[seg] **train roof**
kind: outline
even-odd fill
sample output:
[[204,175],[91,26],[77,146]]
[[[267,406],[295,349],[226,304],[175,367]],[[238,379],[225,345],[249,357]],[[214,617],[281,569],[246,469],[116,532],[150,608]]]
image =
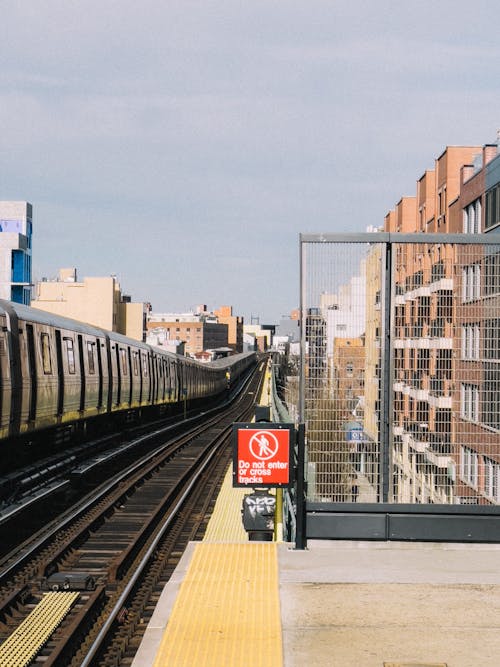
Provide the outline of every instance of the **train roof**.
[[220,358],[206,365],[216,368],[223,368],[232,366],[233,364],[242,359],[253,355],[254,356],[256,352],[245,352],[229,356]]
[[119,333],[106,330],[102,328],[63,316],[25,305],[0,299],[0,313],[15,313],[19,319],[45,325],[58,327],[89,335],[103,337],[109,337],[110,340],[136,346],[176,360],[182,363],[216,370],[230,367],[239,360],[255,353],[251,352],[241,353],[221,358],[209,363],[203,363],[191,358],[182,356],[138,340],[130,338]]
[[56,326],[76,331],[80,333],[85,333],[97,336],[105,336],[108,332],[96,326],[38,309],[21,304],[0,299],[0,311],[9,314],[13,311],[21,319],[47,325]]

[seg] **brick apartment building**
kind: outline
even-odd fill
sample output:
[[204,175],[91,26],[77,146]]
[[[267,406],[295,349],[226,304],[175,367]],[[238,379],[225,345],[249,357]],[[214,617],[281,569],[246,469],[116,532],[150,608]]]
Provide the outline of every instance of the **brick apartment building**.
[[482,147],[448,147],[436,160],[434,170],[425,172],[417,182],[417,196],[403,198],[385,218],[384,231],[423,234],[421,244],[396,244],[395,261],[394,350],[394,449],[393,454],[395,499],[405,502],[500,503],[500,275],[499,246],[433,244],[425,242],[425,233],[471,233],[499,231],[499,206],[500,160],[496,145]]
[[147,331],[160,329],[164,330],[167,339],[173,341],[185,341],[185,353],[192,357],[206,350],[228,347],[228,325],[217,321],[214,317],[207,317],[203,315],[190,313],[182,314],[159,314],[151,313],[148,318],[147,325]]

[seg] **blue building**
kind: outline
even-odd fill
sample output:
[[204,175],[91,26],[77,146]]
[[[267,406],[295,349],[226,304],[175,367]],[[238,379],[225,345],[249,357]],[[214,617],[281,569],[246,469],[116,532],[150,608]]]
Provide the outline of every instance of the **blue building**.
[[29,202],[17,201],[0,201],[0,298],[28,305],[31,299],[32,273],[32,206]]

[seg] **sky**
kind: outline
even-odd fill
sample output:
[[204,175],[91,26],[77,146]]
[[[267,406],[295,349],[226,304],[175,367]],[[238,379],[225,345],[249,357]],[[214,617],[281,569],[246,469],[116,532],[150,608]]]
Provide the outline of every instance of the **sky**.
[[150,301],[154,312],[188,311],[199,304],[233,306],[235,314],[273,324],[299,304],[299,233],[364,232],[370,225],[379,226],[401,197],[416,194],[416,181],[448,145],[480,145],[495,142],[500,124],[500,48],[497,0],[245,0],[0,0],[0,200],[27,200],[33,204],[33,278],[55,278],[62,267],[77,267],[79,277],[116,275],[123,291],[135,301]]

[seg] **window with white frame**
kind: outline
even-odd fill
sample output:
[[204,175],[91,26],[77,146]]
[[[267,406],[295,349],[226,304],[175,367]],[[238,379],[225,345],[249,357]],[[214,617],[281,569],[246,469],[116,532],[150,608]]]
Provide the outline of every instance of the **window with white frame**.
[[463,209],[463,233],[475,234],[480,232],[481,224],[481,201],[480,197]]
[[467,302],[479,299],[481,294],[481,267],[479,263],[464,267],[462,274],[462,301]]
[[479,324],[476,323],[472,324],[466,324],[462,326],[461,351],[461,358],[467,360],[478,360],[480,357],[480,329]]
[[500,465],[495,461],[487,457],[484,457],[484,495],[498,503],[500,493],[499,495],[500,485]]
[[500,430],[500,365],[496,362],[490,363],[488,362],[483,364],[482,401],[482,405],[481,422],[491,428],[496,430]]
[[460,390],[460,416],[464,419],[472,421],[478,421],[479,417],[479,387],[476,385],[462,382]]
[[476,451],[466,446],[461,446],[460,473],[461,479],[473,487],[477,487],[478,481],[478,455]]

